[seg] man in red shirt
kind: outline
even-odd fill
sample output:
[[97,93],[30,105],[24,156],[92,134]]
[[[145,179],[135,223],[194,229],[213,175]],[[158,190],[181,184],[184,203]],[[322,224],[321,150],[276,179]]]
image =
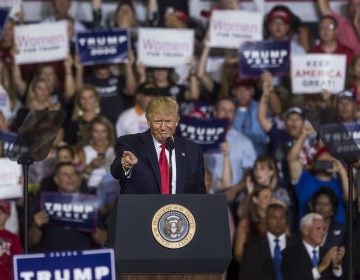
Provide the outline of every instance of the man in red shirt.
[[338,28],[338,24],[335,18],[329,15],[326,15],[321,17],[319,24],[319,32],[320,42],[314,47],[310,50],[310,53],[334,54],[345,54],[347,58],[347,64],[351,63],[351,60],[354,55],[353,51],[348,47],[344,45],[340,42],[337,39]]

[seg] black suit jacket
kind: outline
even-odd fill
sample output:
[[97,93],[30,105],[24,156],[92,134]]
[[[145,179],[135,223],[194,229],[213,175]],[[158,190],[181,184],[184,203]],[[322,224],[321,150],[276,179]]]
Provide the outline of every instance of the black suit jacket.
[[[270,245],[266,235],[262,237],[245,243],[244,252],[243,258],[240,267],[240,280],[276,280],[276,274],[273,259],[270,250]],[[286,247],[292,245],[295,241],[295,239],[291,237],[286,237]]]
[[[111,173],[115,179],[119,179],[121,187],[121,193],[130,194],[161,194],[160,172],[157,155],[150,129],[145,132],[141,133],[121,136],[118,140],[116,150],[116,157],[111,166]],[[204,181],[204,166],[202,150],[200,146],[194,143],[180,137],[174,136],[174,140],[176,164],[176,193],[206,193]],[[130,178],[126,178],[121,163],[121,158],[124,150],[130,151],[137,157],[138,163],[132,169]]]
[[[282,251],[282,262],[281,267],[283,278],[283,280],[313,280],[312,269],[312,262],[310,256],[301,240],[293,245],[286,248]],[[340,279],[333,275],[331,264],[326,270],[321,273],[321,280]],[[324,248],[320,247],[320,257],[319,264],[323,258],[327,251]]]

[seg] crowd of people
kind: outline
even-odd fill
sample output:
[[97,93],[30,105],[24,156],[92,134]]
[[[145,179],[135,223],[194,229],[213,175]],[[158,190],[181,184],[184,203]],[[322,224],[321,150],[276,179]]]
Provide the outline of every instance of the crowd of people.
[[[346,164],[334,157],[306,118],[306,111],[332,109],[343,123],[358,122],[360,117],[360,5],[357,0],[347,2],[347,13],[343,15],[333,10],[328,0],[316,0],[319,21],[316,26],[302,21],[291,8],[283,5],[276,5],[264,14],[264,41],[289,41],[291,54],[342,54],[346,56],[347,71],[346,88],[340,92],[321,91],[310,94],[293,94],[291,88],[291,75],[278,77],[266,71],[257,79],[243,78],[238,70],[239,58],[238,50],[213,49],[209,45],[209,19],[213,10],[242,10],[237,0],[217,0],[212,9],[202,13],[202,19],[189,16],[189,0],[153,0],[143,1],[119,0],[114,13],[104,14],[101,0],[91,0],[92,22],[82,22],[70,15],[71,0],[52,0],[52,15],[41,22],[67,21],[70,51],[68,57],[61,61],[33,64],[17,65],[14,58],[17,47],[14,40],[14,28],[18,25],[26,24],[26,11],[21,11],[16,18],[9,18],[0,42],[0,131],[17,133],[28,113],[37,110],[62,110],[67,113],[65,120],[46,159],[31,165],[29,175],[30,220],[29,229],[29,252],[99,248],[103,245],[106,235],[106,220],[117,196],[129,193],[161,193],[153,186],[149,186],[150,171],[147,177],[131,180],[126,171],[145,158],[136,157],[125,149],[142,144],[138,138],[126,135],[145,132],[150,128],[153,135],[163,125],[177,124],[179,119],[167,120],[165,111],[158,121],[151,119],[146,107],[159,95],[176,99],[180,115],[204,119],[227,119],[225,140],[217,152],[204,153],[204,178],[198,178],[202,165],[195,161],[184,167],[184,172],[196,173],[196,180],[204,181],[207,194],[225,194],[228,202],[230,231],[233,249],[233,260],[226,274],[227,279],[329,279],[345,277],[348,272],[345,265],[346,249],[346,222],[354,223],[354,249],[360,246],[360,206],[357,189],[359,179],[355,180],[353,203],[355,213],[353,221],[346,221],[346,209],[349,198],[349,184]],[[152,67],[137,63],[137,27],[186,28],[195,30],[194,55],[188,64],[172,68]],[[47,223],[50,215],[39,206],[44,192],[77,193],[96,195],[99,200],[99,216],[92,232],[85,232]],[[76,31],[122,28],[130,30],[131,49],[126,63],[88,66],[81,65],[74,43]],[[22,252],[23,199],[0,200],[0,274],[11,280],[11,255]],[[116,158],[116,138],[126,136],[119,141],[128,158]],[[354,250],[355,275],[360,279],[360,250]],[[135,5],[141,5],[148,12],[145,21],[138,18]],[[183,193],[200,192],[187,181]],[[7,157],[6,149],[0,147],[1,157]],[[199,151],[191,146],[191,153],[198,155]],[[119,165],[111,167],[111,163],[119,161]]]

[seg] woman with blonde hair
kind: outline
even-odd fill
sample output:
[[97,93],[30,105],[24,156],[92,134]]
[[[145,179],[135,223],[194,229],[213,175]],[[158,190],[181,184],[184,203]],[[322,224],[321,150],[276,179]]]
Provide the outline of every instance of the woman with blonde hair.
[[77,166],[83,171],[88,180],[88,188],[96,190],[103,176],[110,172],[110,166],[115,157],[115,153],[114,149],[115,143],[115,134],[114,129],[109,120],[101,116],[99,116],[91,121],[89,139],[84,139],[85,143],[79,150],[77,154],[78,162]]

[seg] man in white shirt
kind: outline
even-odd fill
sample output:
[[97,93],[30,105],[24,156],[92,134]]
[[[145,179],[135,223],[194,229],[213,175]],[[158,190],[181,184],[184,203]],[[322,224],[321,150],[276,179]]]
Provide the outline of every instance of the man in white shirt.
[[131,107],[120,114],[118,119],[116,123],[116,131],[117,137],[123,136],[123,135],[139,133],[146,131],[148,128],[147,120],[145,114],[146,109],[149,102],[157,95],[157,91],[155,87],[152,83],[143,83],[137,88],[135,98],[136,102],[135,106]]
[[300,226],[302,241],[287,248],[283,251],[282,258],[282,268],[283,279],[299,280],[336,279],[341,277],[343,273],[341,265],[345,252],[345,247],[333,247],[326,252],[320,245],[324,238],[325,232],[325,225],[322,215],[315,213],[309,213],[301,219]]

